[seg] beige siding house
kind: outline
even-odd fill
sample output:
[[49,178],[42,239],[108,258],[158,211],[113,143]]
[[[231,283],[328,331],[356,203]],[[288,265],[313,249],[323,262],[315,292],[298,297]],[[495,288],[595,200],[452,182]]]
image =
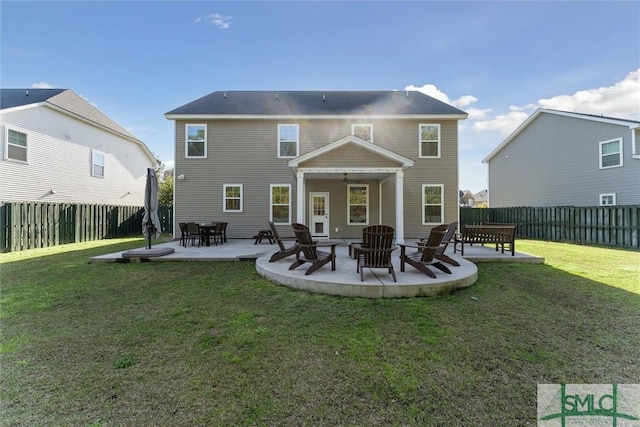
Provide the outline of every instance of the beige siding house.
[[286,235],[292,222],[306,223],[316,239],[360,238],[363,226],[382,223],[395,227],[398,241],[425,236],[434,225],[458,220],[458,121],[468,117],[464,112],[419,92],[381,91],[309,92],[305,91],[263,92],[228,91],[212,93],[167,113],[166,118],[175,121],[175,173],[174,196],[175,222],[227,221],[229,237],[249,238],[273,220]]
[[139,206],[143,205],[147,168],[154,168],[159,165],[145,144],[72,91],[67,89],[2,89],[0,105],[0,201],[15,202],[29,201]]

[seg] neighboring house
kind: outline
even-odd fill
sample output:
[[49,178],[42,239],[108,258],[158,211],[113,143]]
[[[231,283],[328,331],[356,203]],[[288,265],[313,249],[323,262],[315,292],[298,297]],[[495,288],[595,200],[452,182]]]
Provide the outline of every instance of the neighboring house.
[[474,200],[474,207],[487,207],[488,205],[488,192],[485,188],[485,190],[481,190],[480,192],[473,194]]
[[284,235],[292,222],[308,224],[315,238],[361,238],[362,227],[382,223],[395,227],[398,242],[406,237],[425,237],[434,225],[458,220],[458,121],[467,118],[467,113],[419,92],[391,91],[297,91],[273,92],[230,91],[212,93],[167,113],[166,118],[175,121],[175,221],[226,221],[230,236],[247,238],[268,227],[268,220],[282,226]]
[[0,201],[34,201],[143,206],[147,168],[156,168],[159,164],[145,144],[69,89],[2,89],[0,93],[0,133],[2,140],[0,162]]
[[459,202],[461,207],[472,207],[474,204],[475,199],[474,198],[473,194],[468,190],[463,190],[465,191],[460,191],[461,195],[460,196],[460,202]]
[[488,166],[489,200],[490,207],[537,206],[572,206],[627,205],[640,204],[640,121],[545,109],[539,109],[483,160]]

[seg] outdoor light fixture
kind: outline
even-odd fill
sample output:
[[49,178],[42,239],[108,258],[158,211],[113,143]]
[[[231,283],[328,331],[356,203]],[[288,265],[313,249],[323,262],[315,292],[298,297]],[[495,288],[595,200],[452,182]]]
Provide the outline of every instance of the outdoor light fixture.
[[56,191],[52,189],[48,192],[50,192],[50,194],[56,194]]
[[183,180],[185,179],[185,175],[183,174],[181,174],[176,177],[179,180]]

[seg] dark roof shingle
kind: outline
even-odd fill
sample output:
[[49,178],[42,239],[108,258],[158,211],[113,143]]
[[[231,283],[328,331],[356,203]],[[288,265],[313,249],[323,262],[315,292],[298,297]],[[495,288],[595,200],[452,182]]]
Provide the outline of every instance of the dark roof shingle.
[[53,97],[65,91],[67,89],[0,89],[0,109],[10,108],[44,102]]
[[466,113],[450,105],[417,91],[223,91],[216,91],[168,112],[166,116],[177,115],[298,115],[306,116],[361,115],[466,115]]

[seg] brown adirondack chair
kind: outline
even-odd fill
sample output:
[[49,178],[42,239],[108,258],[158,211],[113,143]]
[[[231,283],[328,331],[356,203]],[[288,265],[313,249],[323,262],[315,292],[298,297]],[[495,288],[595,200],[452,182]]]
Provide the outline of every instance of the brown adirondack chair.
[[384,225],[374,225],[366,227],[362,230],[362,244],[354,244],[354,248],[357,258],[357,271],[361,276],[361,281],[364,281],[364,268],[387,268],[396,283],[396,277],[391,257],[391,252],[398,248],[393,244],[394,232],[394,228]]
[[[326,264],[331,262],[331,270],[335,272],[335,258],[336,260],[335,249],[338,243],[321,243],[313,241],[308,227],[302,224],[297,223],[293,223],[292,226],[298,243],[297,244],[301,252],[299,257],[289,268],[290,271],[305,263],[310,263],[311,265],[304,274],[307,275],[311,274]],[[321,247],[331,248],[329,252],[317,249]]]
[[[270,221],[269,224],[272,233],[276,241],[279,246],[280,250],[273,254],[268,262],[272,262],[283,259],[290,256],[295,255],[297,259],[299,258],[300,248],[296,243],[295,237],[289,237],[281,238],[274,223]],[[284,243],[288,241],[294,241],[293,245],[288,247]]]
[[[398,244],[401,248],[401,253],[400,257],[401,263],[401,271],[404,272],[406,263],[432,278],[436,278],[435,273],[429,269],[429,265],[451,275],[451,270],[434,257],[443,242],[443,240],[446,233],[447,225],[444,224],[434,227],[431,231],[427,241],[421,245],[412,245]],[[417,252],[407,253],[406,248],[416,248]]]
[[[434,255],[434,258],[447,263],[453,266],[461,266],[458,262],[449,256],[445,255],[445,251],[448,245],[454,236],[456,230],[458,226],[458,222],[451,222],[447,227],[441,244],[438,249]],[[426,245],[427,239],[422,239],[417,245]]]

